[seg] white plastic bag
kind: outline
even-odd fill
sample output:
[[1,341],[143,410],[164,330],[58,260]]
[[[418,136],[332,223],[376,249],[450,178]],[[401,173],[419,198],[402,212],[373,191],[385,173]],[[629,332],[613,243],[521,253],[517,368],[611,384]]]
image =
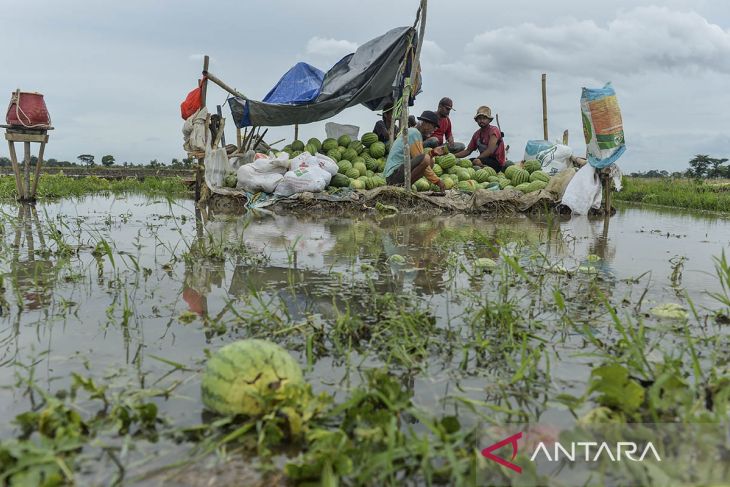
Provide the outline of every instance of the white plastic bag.
[[316,166],[306,166],[286,173],[276,188],[275,194],[288,197],[294,194],[306,192],[319,192],[324,190],[330,182],[331,178],[331,174],[324,170]]
[[290,161],[287,153],[282,153],[278,156],[273,158],[259,155],[251,164],[258,173],[277,173],[282,175],[290,169]]
[[536,159],[542,164],[542,170],[549,175],[554,175],[563,170],[571,166],[571,158],[573,154],[572,150],[569,146],[558,144],[538,153]]
[[208,186],[212,188],[217,187],[221,187],[226,173],[232,170],[230,166],[225,148],[211,149],[206,147],[205,162],[205,179]]
[[568,185],[562,199],[562,203],[570,208],[573,214],[582,215],[586,215],[591,208],[600,208],[602,197],[601,185],[600,180],[596,171],[591,165],[587,164],[577,172]]
[[554,145],[554,143],[544,140],[529,140],[526,144],[523,159],[524,161],[537,159],[537,154],[542,151],[548,149]]
[[207,109],[203,107],[190,116],[185,122],[182,130],[184,138],[184,143],[183,148],[188,152],[205,151],[210,140],[209,131],[205,124],[208,113]]
[[253,163],[239,167],[237,174],[237,188],[252,193],[262,192],[273,193],[284,176],[278,172],[272,172],[266,173],[257,171]]

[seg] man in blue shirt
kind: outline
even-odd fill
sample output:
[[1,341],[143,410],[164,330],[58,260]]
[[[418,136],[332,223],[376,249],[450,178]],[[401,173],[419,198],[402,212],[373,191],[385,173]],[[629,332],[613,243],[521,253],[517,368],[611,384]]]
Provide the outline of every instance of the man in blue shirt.
[[[425,176],[431,183],[437,185],[441,191],[445,190],[444,184],[432,169],[434,164],[433,156],[443,155],[443,150],[440,146],[432,150],[430,154],[424,154],[423,143],[424,138],[428,138],[439,123],[438,115],[432,111],[424,111],[421,115],[415,128],[408,128],[408,142],[411,159],[411,181],[415,181]],[[404,185],[404,169],[403,165],[405,158],[402,136],[397,136],[389,152],[384,171],[384,175],[388,185]]]

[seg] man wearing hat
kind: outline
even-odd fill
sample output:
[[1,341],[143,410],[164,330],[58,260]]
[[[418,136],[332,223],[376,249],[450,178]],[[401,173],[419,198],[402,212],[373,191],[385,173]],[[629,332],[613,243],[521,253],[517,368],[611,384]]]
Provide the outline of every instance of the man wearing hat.
[[474,118],[479,128],[473,135],[469,144],[465,149],[455,154],[457,158],[463,158],[468,156],[476,150],[480,153],[472,161],[475,166],[487,166],[491,167],[498,172],[503,169],[506,159],[506,153],[502,134],[499,128],[491,125],[493,119],[490,107],[484,106],[480,106]]
[[[424,111],[418,119],[416,127],[408,128],[407,136],[411,160],[411,181],[414,182],[424,176],[433,184],[437,185],[441,191],[445,190],[444,184],[432,169],[434,164],[433,156],[442,155],[443,151],[440,147],[432,150],[430,154],[424,154],[423,139],[430,136],[439,123],[439,116],[434,111]],[[401,135],[394,140],[388,155],[384,170],[384,174],[388,185],[403,185],[405,180],[404,167],[404,150],[403,139]]]
[[453,102],[449,97],[444,97],[439,102],[437,113],[439,117],[439,124],[429,138],[425,139],[424,147],[436,147],[442,145],[446,142],[451,153],[464,150],[465,146],[461,143],[455,142],[453,138],[451,121],[449,117],[450,113],[453,109]]

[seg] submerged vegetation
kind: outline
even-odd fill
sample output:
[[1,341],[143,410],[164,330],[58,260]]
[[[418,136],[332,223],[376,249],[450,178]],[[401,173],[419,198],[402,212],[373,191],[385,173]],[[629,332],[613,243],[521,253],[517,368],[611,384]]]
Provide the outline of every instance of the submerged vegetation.
[[[629,272],[612,269],[612,253],[605,238],[565,233],[560,222],[518,219],[498,223],[462,216],[417,221],[411,215],[351,216],[326,220],[261,213],[229,220],[195,210],[191,202],[152,202],[140,197],[109,211],[96,212],[104,198],[93,199],[75,215],[6,206],[0,214],[6,231],[0,239],[2,275],[0,353],[0,405],[7,413],[0,427],[0,485],[102,485],[147,482],[174,485],[525,485],[548,482],[548,473],[536,470],[522,452],[514,461],[525,469],[520,476],[481,456],[486,430],[508,424],[550,422],[563,435],[590,424],[727,422],[730,411],[730,381],[727,324],[730,320],[730,266],[723,254],[714,259],[705,289],[682,285],[687,266],[682,255],[656,265],[632,262]],[[283,389],[274,403],[257,416],[217,416],[204,409],[200,396],[201,374],[212,352],[239,338],[265,339],[283,346],[302,366],[306,385]],[[592,476],[591,484],[608,484],[617,476],[625,483],[709,482],[722,477],[723,463],[709,456],[690,472],[676,457],[669,439],[661,462],[641,466],[619,465]],[[653,244],[653,232],[636,234]]]
[[[60,175],[41,175],[37,190],[38,198],[57,198],[79,196],[98,193],[121,193],[126,192],[153,195],[181,196],[188,193],[189,189],[179,177],[147,177],[141,181],[135,178],[130,178],[119,180],[110,180],[92,176],[80,178],[73,178]],[[0,176],[0,199],[14,199],[17,195],[14,176]]]
[[619,192],[614,193],[614,198],[623,201],[645,203],[676,207],[688,209],[725,212],[730,212],[730,182],[722,180],[717,181],[675,178],[661,178],[653,179],[625,177],[623,189]]

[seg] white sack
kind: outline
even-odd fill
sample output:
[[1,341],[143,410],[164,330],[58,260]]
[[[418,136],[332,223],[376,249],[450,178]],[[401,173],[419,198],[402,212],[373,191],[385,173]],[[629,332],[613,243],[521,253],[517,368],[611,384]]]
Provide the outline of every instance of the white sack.
[[306,192],[319,192],[325,190],[331,179],[331,174],[324,170],[316,166],[310,166],[301,168],[286,173],[281,181],[277,186],[275,194],[288,197],[294,194]]
[[252,163],[240,167],[237,172],[237,188],[251,193],[264,192],[269,193],[273,193],[284,176],[278,172],[273,172],[265,173],[257,171]]
[[602,199],[601,184],[597,173],[594,167],[589,164],[587,164],[577,172],[568,185],[562,199],[562,203],[570,208],[573,214],[582,215],[586,215],[590,208],[600,208]]

